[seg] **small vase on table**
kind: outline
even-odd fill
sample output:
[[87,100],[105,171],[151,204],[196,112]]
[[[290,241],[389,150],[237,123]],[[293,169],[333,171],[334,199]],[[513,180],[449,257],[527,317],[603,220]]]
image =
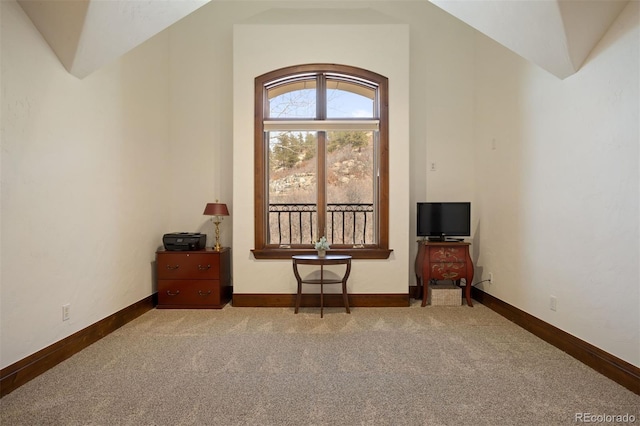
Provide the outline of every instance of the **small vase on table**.
[[330,247],[327,240],[325,236],[323,236],[317,241],[313,242],[314,246],[314,247],[317,251],[317,256],[322,258],[326,256],[326,252]]

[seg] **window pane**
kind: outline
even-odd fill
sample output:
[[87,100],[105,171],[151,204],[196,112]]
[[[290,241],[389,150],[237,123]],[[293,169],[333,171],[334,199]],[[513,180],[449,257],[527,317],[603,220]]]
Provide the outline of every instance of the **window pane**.
[[313,80],[298,80],[278,85],[267,90],[267,93],[269,105],[267,118],[316,118],[316,82],[314,78]]
[[310,244],[317,236],[317,132],[269,132],[269,165],[268,170],[269,196],[269,220],[267,240],[269,244],[287,245],[296,244]]
[[355,84],[351,82],[338,80],[327,80],[327,118],[374,118],[376,113],[374,109],[375,91],[369,87],[359,84]]
[[327,133],[327,238],[334,244],[375,244],[375,221],[373,213],[373,208],[375,189],[374,132],[366,131],[337,131]]

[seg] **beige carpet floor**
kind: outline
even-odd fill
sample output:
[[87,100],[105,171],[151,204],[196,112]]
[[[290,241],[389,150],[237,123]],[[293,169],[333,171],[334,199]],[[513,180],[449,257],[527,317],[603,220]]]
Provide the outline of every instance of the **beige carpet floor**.
[[152,310],[0,400],[0,423],[6,425],[575,425],[576,415],[631,415],[640,424],[640,397],[558,350],[478,303],[473,307],[420,307],[418,300],[407,308],[353,308],[350,316],[340,308],[325,308],[325,319],[319,318],[319,309],[305,307],[295,316],[292,308],[236,308],[228,306],[221,310]]

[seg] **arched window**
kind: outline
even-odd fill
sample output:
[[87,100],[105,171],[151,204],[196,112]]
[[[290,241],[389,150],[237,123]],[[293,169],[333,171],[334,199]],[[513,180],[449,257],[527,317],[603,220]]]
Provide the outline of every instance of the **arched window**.
[[259,259],[288,258],[293,254],[314,250],[312,242],[325,235],[333,251],[350,254],[356,258],[388,258],[390,251],[388,245],[388,85],[386,77],[355,67],[330,64],[309,64],[280,69],[255,78],[255,243],[254,256]]

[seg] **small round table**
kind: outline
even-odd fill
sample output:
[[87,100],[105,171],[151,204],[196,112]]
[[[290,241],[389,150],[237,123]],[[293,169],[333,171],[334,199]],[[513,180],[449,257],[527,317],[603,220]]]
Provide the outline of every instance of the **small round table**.
[[[346,312],[350,315],[347,290],[347,280],[350,273],[352,256],[348,255],[328,255],[321,257],[314,255],[292,255],[293,265],[293,270],[298,283],[296,300],[295,313],[297,314],[300,306],[301,296],[302,284],[320,284],[320,297],[321,319],[323,316],[323,288],[324,284],[342,284],[342,294]],[[310,278],[302,279],[297,268],[299,264],[306,265],[311,265],[320,266],[320,278]],[[329,265],[337,265],[342,264],[346,265],[346,269],[342,278],[338,278],[329,276],[325,276],[324,266]]]

